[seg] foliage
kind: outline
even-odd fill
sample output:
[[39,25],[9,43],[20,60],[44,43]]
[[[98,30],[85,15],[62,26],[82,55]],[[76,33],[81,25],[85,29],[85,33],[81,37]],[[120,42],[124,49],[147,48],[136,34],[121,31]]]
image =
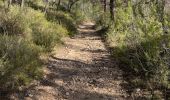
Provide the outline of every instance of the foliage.
[[[36,27],[34,27],[33,30],[33,39],[34,43],[41,46],[47,50],[47,51],[51,51],[51,50],[56,44],[57,43],[61,43],[61,39],[60,41],[61,36],[58,34],[58,30],[55,29],[55,27],[59,27],[58,26],[54,24],[52,27],[52,24],[49,24],[51,25],[47,25],[45,28],[45,26],[41,27],[42,26]],[[60,27],[61,29],[63,28],[61,27]]]
[[[117,1],[115,19],[109,29],[107,33],[107,39],[113,49],[112,53],[115,58],[117,58],[120,64],[125,72],[126,74],[127,72],[132,75],[134,75],[128,81],[132,82],[134,87],[135,86],[137,87],[141,86],[153,91],[162,87],[162,86],[166,88],[169,83],[168,79],[169,73],[169,55],[170,51],[168,50],[170,41],[169,40],[170,36],[169,35],[165,35],[163,26],[164,24],[160,19],[157,13],[156,8],[155,2],[151,2],[145,5],[145,1],[141,2],[138,2],[134,3],[130,1],[128,2],[128,6],[125,7],[123,3],[121,1]],[[137,81],[133,81],[137,79],[139,80]]]
[[5,11],[5,9],[2,9],[0,12],[0,30],[1,28],[0,32],[3,33],[11,35],[15,35],[15,34],[19,35],[20,34],[24,34],[28,28],[28,26],[23,16],[24,16],[22,12],[19,8],[18,6],[14,6],[10,8],[9,7],[9,11]]
[[11,90],[12,89],[16,89],[20,86],[27,85],[32,81],[30,80],[38,79],[42,74],[41,68],[41,64],[39,60],[39,48],[34,45],[30,42],[24,40],[24,39],[17,36],[14,36],[0,35],[0,87],[3,89],[7,89]]
[[76,3],[72,8],[72,12],[74,15],[74,19],[76,22],[78,24],[84,21],[92,19],[92,16],[94,16],[93,13],[94,15],[93,11],[94,11],[92,3],[88,0],[80,0],[77,2]]
[[69,13],[67,13],[60,11],[56,11],[58,12],[54,11],[50,10],[52,11],[48,11],[46,17],[47,15],[48,20],[56,22],[56,23],[61,25],[65,27],[69,32],[69,36],[70,34],[71,36],[77,33],[77,29],[74,21],[72,17]]
[[67,29],[63,27],[63,26],[56,23],[51,22],[46,19],[45,14],[39,11],[34,10],[30,8],[26,7],[23,10],[21,7],[14,5],[16,6],[12,6],[7,9],[5,8],[0,10],[0,79],[0,88],[5,89],[11,90],[14,89],[18,89],[18,87],[28,85],[32,80],[41,78],[42,76],[42,66],[39,58],[42,51],[51,51],[53,48],[57,43],[61,43],[61,39],[62,37],[67,35],[68,33]]
[[28,0],[30,1],[26,1],[26,4],[30,7],[36,10],[40,10],[43,11],[45,7],[45,5],[43,1],[44,0]]
[[22,10],[18,7],[16,6],[12,7],[14,6],[10,7],[9,11],[4,11],[6,10],[1,11],[1,16],[0,14],[1,20],[1,33],[11,35],[21,35],[30,40],[32,39],[34,43],[38,45],[43,47],[45,50],[49,51],[54,47],[56,43],[60,43],[61,41],[60,42],[61,37],[67,35],[68,33],[67,29],[65,28],[61,25],[52,23],[52,22],[47,21],[47,20],[44,14],[39,11],[36,11],[32,9],[28,8],[24,10],[20,11]]
[[[133,76],[129,80],[134,86],[139,87],[146,88],[153,91],[162,87],[166,88],[169,83],[169,67],[170,53],[169,49],[170,43],[170,37],[169,33],[170,23],[170,19],[169,14],[165,13],[164,9],[165,5],[164,0],[112,0],[113,2],[110,1],[110,5],[106,5],[109,0],[104,0],[105,4],[104,6],[100,1],[94,0],[61,0],[60,2],[51,0],[47,2],[40,0],[26,0],[25,5],[27,5],[23,8],[17,5],[17,3],[12,3],[13,5],[6,7],[4,0],[0,0],[0,22],[0,78],[1,76],[0,83],[1,87],[8,88],[15,88],[22,85],[26,85],[28,83],[32,80],[42,75],[41,74],[39,60],[39,50],[40,48],[46,51],[51,51],[56,43],[60,43],[62,37],[68,35],[72,36],[77,33],[77,28],[76,24],[78,24],[86,20],[92,20],[96,21],[97,28],[103,29],[107,29],[106,33],[108,42],[112,48],[112,53],[114,57],[118,60],[122,69],[127,73]],[[110,6],[110,10],[106,10],[109,8]]]
[[[56,23],[54,23],[47,21],[47,20],[44,14],[38,11],[33,10],[29,9],[27,9],[27,13],[28,12],[25,18],[27,18],[28,22],[30,22],[30,27],[32,31],[32,39],[34,43],[45,48],[45,50],[49,51],[54,47],[56,43],[61,43],[61,37],[62,37],[68,34],[68,33],[67,29],[60,25]],[[28,16],[33,16],[31,17]]]

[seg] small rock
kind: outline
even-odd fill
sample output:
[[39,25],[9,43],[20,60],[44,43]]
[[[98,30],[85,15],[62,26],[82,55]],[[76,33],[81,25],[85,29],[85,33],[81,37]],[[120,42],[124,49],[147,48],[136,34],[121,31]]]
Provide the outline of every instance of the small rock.
[[32,94],[28,92],[24,95],[27,97],[33,97],[33,94]]
[[142,89],[139,88],[135,89],[135,93],[136,91],[137,93],[141,91],[141,90]]
[[19,87],[19,91],[22,91],[24,89],[21,87]]
[[74,91],[71,92],[74,93]]
[[90,80],[89,83],[92,84],[96,84],[98,82],[94,79],[92,80]]
[[97,80],[100,82],[104,82],[104,79],[101,78]]
[[48,68],[52,68],[54,66],[50,65],[49,64]]
[[66,95],[69,96],[71,94],[68,92],[66,92]]
[[33,94],[28,94],[29,97],[33,97]]

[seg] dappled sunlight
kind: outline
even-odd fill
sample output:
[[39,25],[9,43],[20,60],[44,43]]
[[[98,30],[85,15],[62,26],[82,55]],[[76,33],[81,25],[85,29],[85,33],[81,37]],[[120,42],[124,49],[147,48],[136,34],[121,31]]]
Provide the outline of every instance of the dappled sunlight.
[[[117,67],[115,62],[111,58],[109,53],[105,46],[102,42],[100,37],[100,40],[92,39],[91,38],[97,38],[101,36],[97,35],[96,36],[95,30],[91,31],[90,32],[92,26],[87,27],[87,25],[85,25],[86,29],[81,29],[80,32],[79,36],[75,36],[75,38],[71,39],[65,39],[65,46],[57,50],[55,54],[50,57],[47,69],[46,69],[48,73],[46,75],[42,81],[40,87],[41,87],[45,86],[44,91],[48,90],[47,88],[51,87],[56,89],[57,93],[61,96],[56,96],[54,95],[50,98],[52,99],[56,99],[55,98],[59,99],[78,100],[108,100],[122,99],[127,97],[126,92],[121,86],[121,83],[123,83],[122,78],[121,70]],[[83,33],[87,34],[83,37],[87,39],[86,40],[82,40]],[[55,94],[53,89],[49,89],[53,92],[50,94],[54,94]],[[88,35],[91,35],[89,39]],[[45,92],[43,95],[47,95]]]
[[164,100],[162,99],[169,100],[170,96],[170,34],[170,13],[168,0],[0,0],[0,100],[83,100]]

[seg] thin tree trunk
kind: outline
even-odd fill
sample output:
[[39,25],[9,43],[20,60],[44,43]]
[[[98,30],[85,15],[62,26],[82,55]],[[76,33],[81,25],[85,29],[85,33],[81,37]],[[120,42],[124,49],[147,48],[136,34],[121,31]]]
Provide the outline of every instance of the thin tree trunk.
[[76,0],[74,1],[70,1],[68,4],[68,11],[71,12],[71,10],[74,5],[75,4],[77,4],[75,3],[79,1],[80,0]]
[[46,2],[44,10],[45,15],[46,14],[48,9],[48,2]]
[[123,1],[125,2],[127,8],[128,6],[128,0]]
[[106,12],[107,8],[107,0],[104,0],[104,12]]
[[57,9],[58,11],[61,1],[62,0],[59,0],[57,5]]
[[21,2],[21,6],[23,9],[25,1],[26,0],[22,0]]
[[8,8],[11,6],[12,2],[12,0],[8,0]]
[[162,0],[161,11],[162,9],[161,18],[162,19],[160,19],[162,23],[162,26],[165,27],[165,0]]
[[115,15],[115,10],[114,12],[115,8],[115,0],[110,0],[110,10],[111,18],[114,22],[115,17],[114,19]]

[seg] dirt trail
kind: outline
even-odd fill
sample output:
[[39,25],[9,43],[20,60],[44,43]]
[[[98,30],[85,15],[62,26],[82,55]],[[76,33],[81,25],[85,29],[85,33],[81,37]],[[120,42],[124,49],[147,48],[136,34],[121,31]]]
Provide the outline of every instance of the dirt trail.
[[93,24],[89,23],[85,23],[87,24],[81,25],[79,26],[79,30],[80,34],[77,35],[73,38],[64,38],[65,46],[56,51],[55,52],[53,56],[49,59],[49,63],[47,68],[46,70],[46,74],[45,79],[41,82],[39,86],[37,86],[33,89],[28,91],[29,96],[24,99],[29,100],[127,100],[126,97],[126,93],[123,88],[122,90],[121,83],[123,83],[122,71],[116,66],[115,61],[111,59],[110,55],[103,42],[102,41],[101,37],[96,33],[94,29],[92,29]]

